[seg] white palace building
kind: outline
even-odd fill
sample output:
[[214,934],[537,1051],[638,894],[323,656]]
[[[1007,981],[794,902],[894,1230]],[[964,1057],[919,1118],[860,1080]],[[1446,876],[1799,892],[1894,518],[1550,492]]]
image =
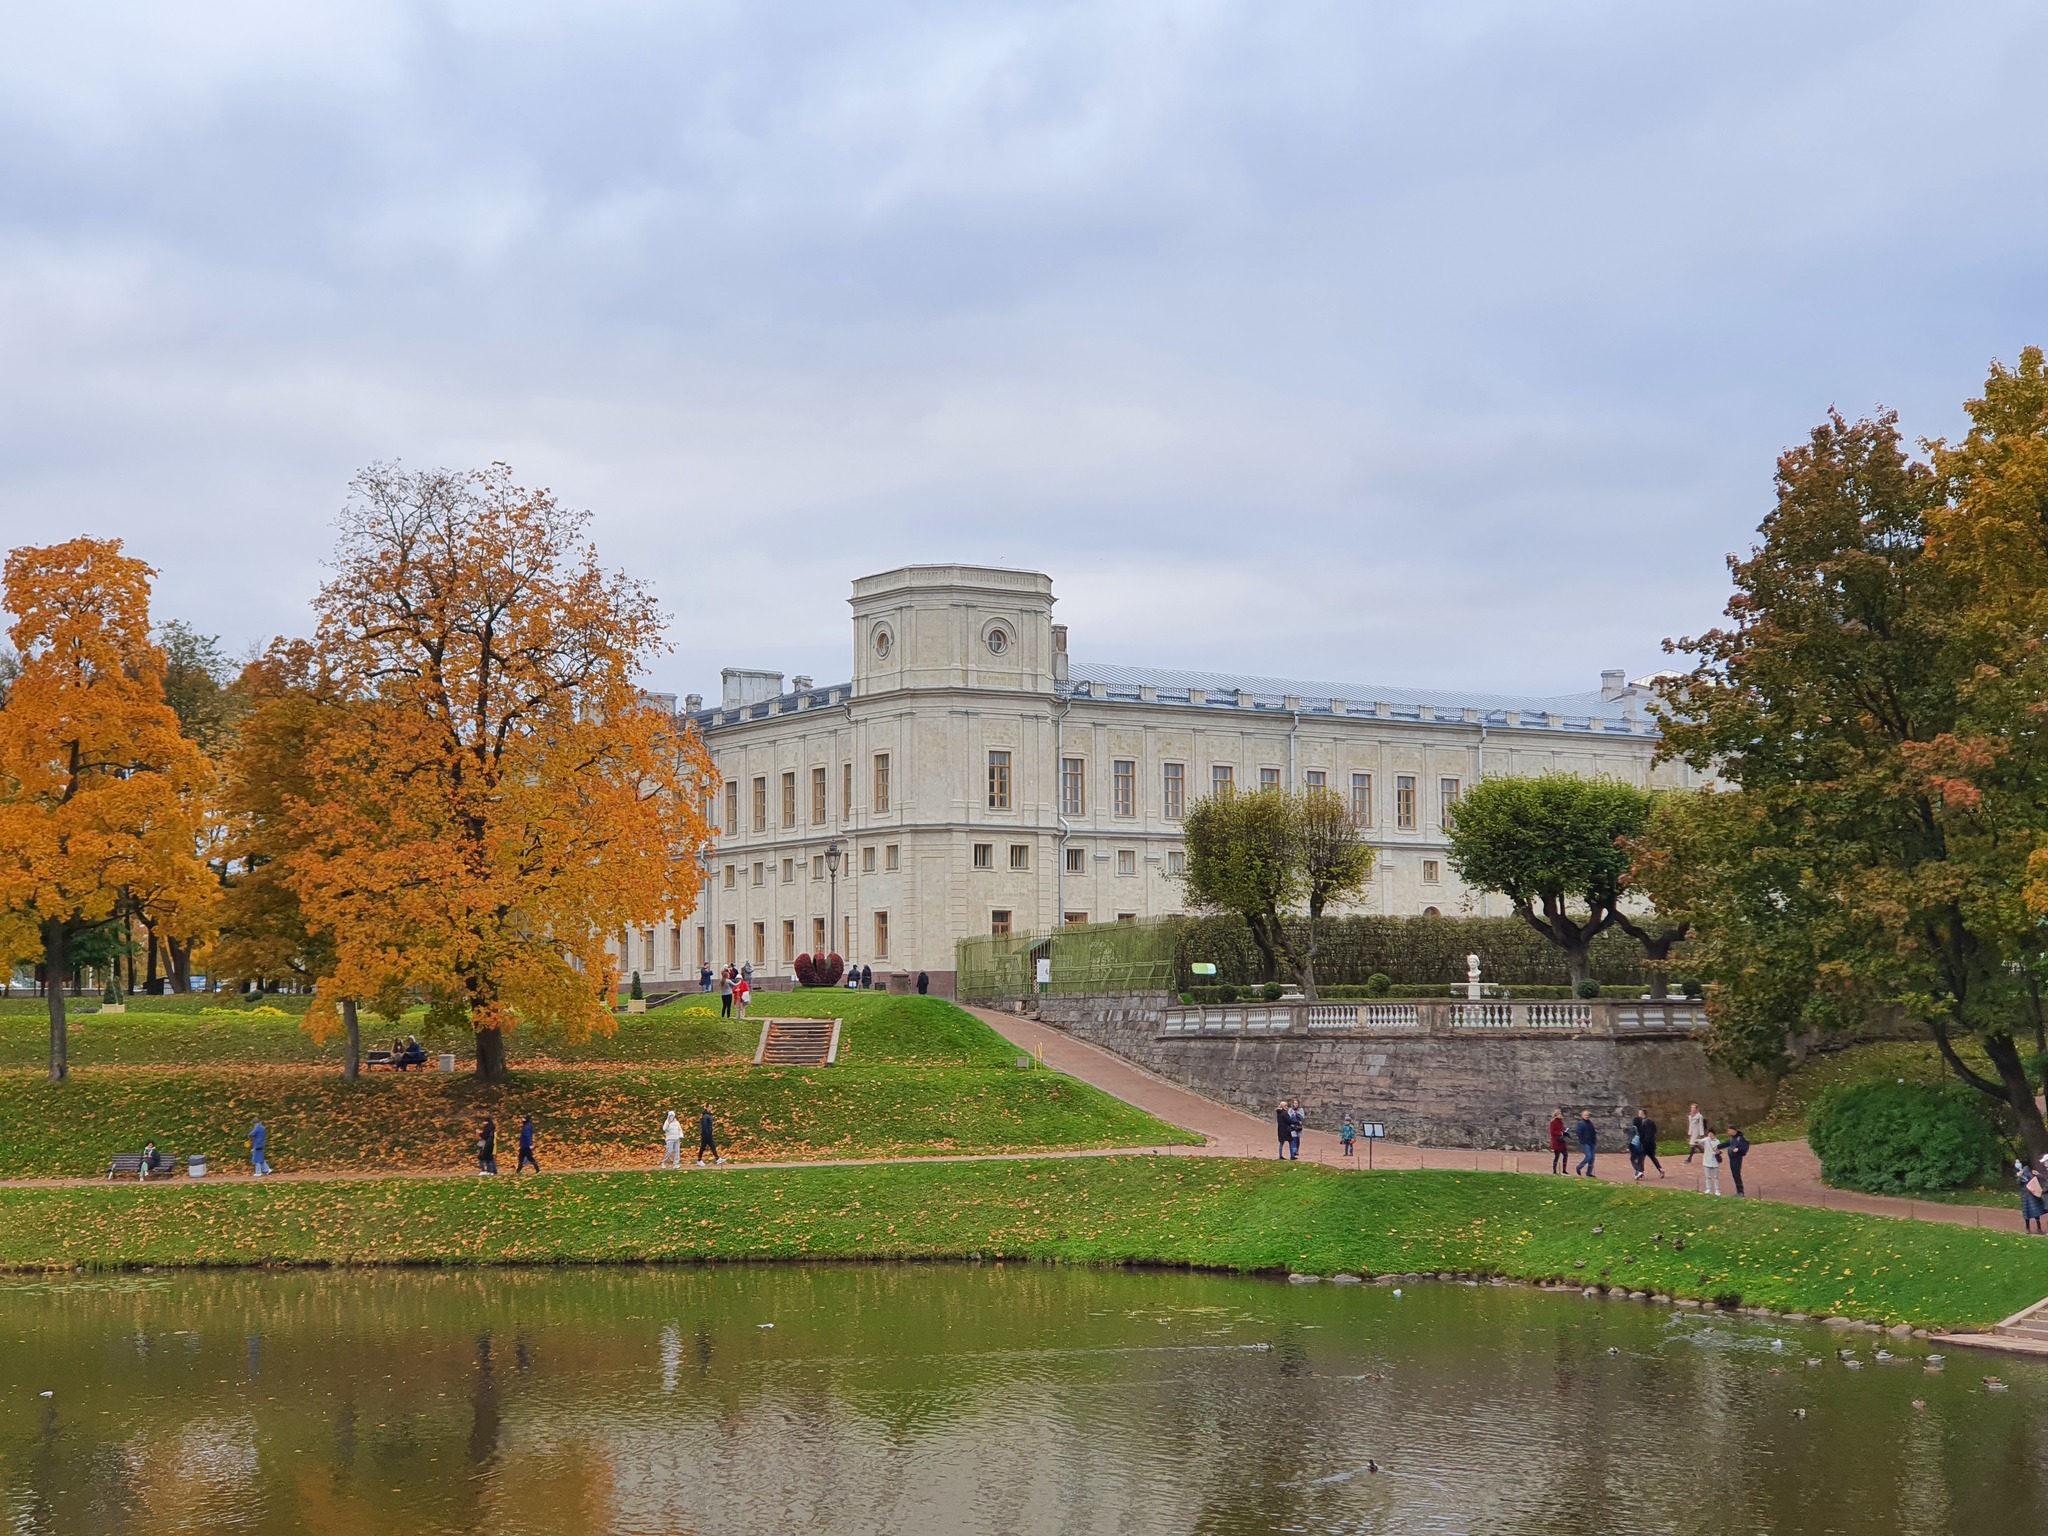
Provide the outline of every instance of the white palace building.
[[1053,621],[1052,579],[1042,573],[962,565],[915,565],[860,578],[852,585],[852,679],[828,687],[762,670],[726,669],[719,704],[685,700],[724,780],[713,815],[717,848],[696,912],[683,923],[631,935],[627,965],[650,983],[695,985],[700,965],[750,962],[758,979],[789,977],[797,953],[831,948],[877,973],[929,971],[935,991],[951,992],[956,940],[969,934],[1043,932],[1058,924],[1138,919],[1183,911],[1181,821],[1189,804],[1221,787],[1326,788],[1348,799],[1378,857],[1361,911],[1394,914],[1501,912],[1501,902],[1463,888],[1447,862],[1444,817],[1465,789],[1485,776],[1563,770],[1667,786],[1694,782],[1683,764],[1652,765],[1658,739],[1644,686],[1610,670],[1589,693],[1526,698],[1069,662],[1067,628]]

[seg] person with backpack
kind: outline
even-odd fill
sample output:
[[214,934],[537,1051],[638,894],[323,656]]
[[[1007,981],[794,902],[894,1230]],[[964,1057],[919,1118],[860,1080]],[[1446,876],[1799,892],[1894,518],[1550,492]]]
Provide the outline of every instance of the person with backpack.
[[1351,1116],[1347,1112],[1340,1127],[1340,1142],[1343,1157],[1350,1158],[1355,1156],[1355,1144],[1356,1129]]

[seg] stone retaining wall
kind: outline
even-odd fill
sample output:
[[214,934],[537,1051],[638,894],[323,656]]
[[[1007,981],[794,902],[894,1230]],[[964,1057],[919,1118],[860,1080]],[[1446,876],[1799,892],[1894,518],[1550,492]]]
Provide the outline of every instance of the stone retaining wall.
[[1683,1135],[1687,1105],[1697,1101],[1717,1128],[1754,1119],[1768,1106],[1771,1087],[1714,1068],[1694,1037],[1668,1032],[1582,1034],[1493,1032],[1452,1037],[1333,1034],[1260,1038],[1163,1037],[1165,1014],[1178,1000],[1161,993],[1103,996],[1042,996],[1012,1006],[1195,1091],[1253,1114],[1269,1117],[1279,1099],[1300,1097],[1312,1127],[1334,1131],[1345,1115],[1384,1122],[1393,1140],[1431,1145],[1521,1149],[1546,1148],[1548,1120],[1555,1109],[1592,1109],[1604,1152],[1622,1153],[1626,1139],[1622,1127],[1638,1106],[1647,1106],[1659,1122],[1661,1139]]

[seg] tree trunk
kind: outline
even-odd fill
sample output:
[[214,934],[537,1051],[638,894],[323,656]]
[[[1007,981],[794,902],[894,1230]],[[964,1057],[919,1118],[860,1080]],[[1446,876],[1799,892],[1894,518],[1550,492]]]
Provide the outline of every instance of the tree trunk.
[[359,1077],[360,1063],[360,1037],[357,1001],[351,997],[342,999],[341,1015],[345,1031],[345,1053],[343,1073],[345,1079],[352,1081]]
[[2003,1096],[2013,1111],[2031,1163],[2048,1155],[2048,1131],[2016,1043],[2010,1035],[1993,1035],[1985,1038],[1984,1044],[2004,1091]]
[[1567,963],[1571,991],[1576,997],[1580,985],[1590,978],[1590,943],[1583,938],[1574,943],[1561,944],[1560,947]]
[[43,924],[45,967],[53,983],[48,987],[49,1049],[48,1077],[52,1083],[63,1082],[68,1077],[68,1037],[62,986],[55,981],[65,972],[66,924],[59,919],[48,919]]
[[170,938],[167,942],[171,967],[170,990],[180,996],[191,992],[191,965],[192,943],[188,940],[182,942]]
[[507,1075],[506,1053],[502,1031],[496,1027],[476,1031],[476,1077],[483,1082],[503,1082]]
[[153,925],[147,927],[146,964],[144,990],[147,995],[162,995],[164,988],[163,980],[159,970],[159,941]]

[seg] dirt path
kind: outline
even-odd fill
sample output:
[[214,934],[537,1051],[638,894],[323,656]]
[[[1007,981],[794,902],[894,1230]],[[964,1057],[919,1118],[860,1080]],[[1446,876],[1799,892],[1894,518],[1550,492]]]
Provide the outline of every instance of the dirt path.
[[[1274,1123],[1204,1097],[1145,1070],[1129,1060],[1036,1021],[988,1009],[968,1009],[1022,1050],[1041,1056],[1047,1066],[1087,1082],[1160,1118],[1210,1138],[1202,1153],[1219,1156],[1274,1157],[1279,1143]],[[1803,1140],[1755,1144],[1745,1163],[1744,1180],[1748,1197],[1876,1215],[2002,1230],[2022,1230],[2016,1200],[2009,1209],[1854,1194],[1822,1185],[1817,1158]],[[1335,1134],[1311,1130],[1304,1135],[1301,1158],[1331,1165],[1389,1169],[1443,1169],[1551,1175],[1551,1156],[1547,1153],[1423,1147],[1383,1141],[1347,1160]],[[1663,1179],[1650,1167],[1645,1184],[1699,1191],[1702,1165],[1666,1155]],[[1596,1157],[1595,1176],[1607,1182],[1635,1182],[1628,1159],[1618,1146]],[[1722,1186],[1732,1193],[1732,1181],[1723,1169]]]

